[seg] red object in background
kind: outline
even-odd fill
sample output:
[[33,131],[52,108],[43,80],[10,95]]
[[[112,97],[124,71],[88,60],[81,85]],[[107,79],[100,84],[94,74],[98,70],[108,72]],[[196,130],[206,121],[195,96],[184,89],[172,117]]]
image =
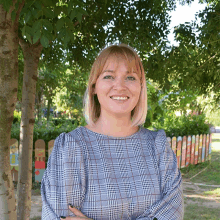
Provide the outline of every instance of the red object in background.
[[45,169],[45,162],[43,161],[35,161],[35,169]]
[[37,175],[41,174],[40,173],[38,169],[35,173]]

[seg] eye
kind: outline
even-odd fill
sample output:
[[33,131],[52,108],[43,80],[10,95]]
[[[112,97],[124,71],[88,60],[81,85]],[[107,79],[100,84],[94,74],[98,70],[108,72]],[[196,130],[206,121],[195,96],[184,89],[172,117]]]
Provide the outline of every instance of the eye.
[[113,79],[113,76],[109,75],[107,75],[102,78],[104,79]]
[[127,79],[131,81],[135,81],[136,79],[136,78],[132,76],[128,76]]

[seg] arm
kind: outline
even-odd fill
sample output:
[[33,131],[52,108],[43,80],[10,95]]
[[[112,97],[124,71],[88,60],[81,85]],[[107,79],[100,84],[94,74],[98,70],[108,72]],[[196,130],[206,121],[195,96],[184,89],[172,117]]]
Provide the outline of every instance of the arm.
[[57,193],[56,185],[60,186],[56,179],[62,178],[59,171],[62,170],[62,162],[61,164],[62,158],[62,153],[61,151],[62,147],[60,146],[64,143],[62,143],[62,139],[64,138],[64,134],[61,134],[55,141],[54,147],[47,164],[47,168],[44,173],[41,184],[41,188],[42,206],[42,220],[50,219],[53,220],[60,220],[60,216],[57,215],[59,214],[55,212],[55,205],[57,209],[59,205],[57,202],[58,198],[54,198],[56,197],[52,196],[57,194]]
[[84,200],[85,190],[86,184],[85,169],[83,159],[83,153],[79,145],[74,137],[68,134],[62,133],[55,141],[54,147],[47,164],[47,168],[44,174],[41,185],[42,205],[42,220],[58,220],[62,216],[69,216],[74,217],[75,215],[69,208],[69,204],[80,208]]
[[181,174],[177,166],[177,162],[176,157],[173,152],[166,139],[165,131],[161,130],[159,130],[155,139],[155,153],[158,161],[158,165],[160,173],[161,197],[160,201],[159,201],[154,204],[137,219],[144,220],[153,220],[154,218],[160,220],[182,220],[184,212],[184,202],[182,188],[182,179]]

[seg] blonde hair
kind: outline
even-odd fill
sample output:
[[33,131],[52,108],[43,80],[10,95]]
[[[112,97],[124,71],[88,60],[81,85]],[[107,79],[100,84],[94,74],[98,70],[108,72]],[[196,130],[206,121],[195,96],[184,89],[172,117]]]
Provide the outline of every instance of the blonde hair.
[[132,126],[136,126],[144,124],[146,118],[147,112],[147,92],[145,75],[142,63],[139,57],[134,49],[125,44],[121,44],[119,45],[112,45],[102,50],[98,56],[93,64],[90,74],[87,88],[84,97],[84,116],[86,120],[87,124],[94,125],[98,119],[100,115],[101,111],[100,104],[97,97],[94,93],[95,84],[99,76],[102,72],[105,65],[107,61],[110,57],[123,57],[128,62],[128,66],[136,71],[140,79],[141,85],[141,91],[139,99],[137,104],[131,113]]

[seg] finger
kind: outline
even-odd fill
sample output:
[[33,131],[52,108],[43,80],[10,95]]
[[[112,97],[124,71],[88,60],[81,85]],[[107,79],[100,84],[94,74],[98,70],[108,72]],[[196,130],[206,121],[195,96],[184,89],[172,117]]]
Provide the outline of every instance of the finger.
[[74,207],[71,207],[69,204],[69,208],[76,216],[81,217],[86,217],[83,213]]
[[62,217],[64,218],[60,218],[60,220],[65,220],[63,219],[68,220],[82,220],[82,217]]

